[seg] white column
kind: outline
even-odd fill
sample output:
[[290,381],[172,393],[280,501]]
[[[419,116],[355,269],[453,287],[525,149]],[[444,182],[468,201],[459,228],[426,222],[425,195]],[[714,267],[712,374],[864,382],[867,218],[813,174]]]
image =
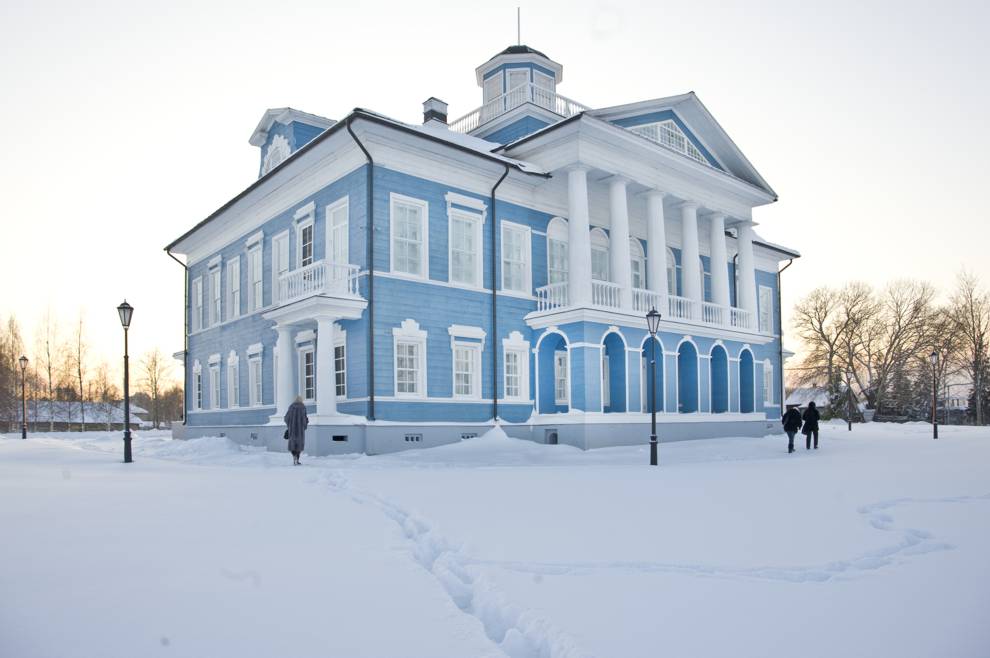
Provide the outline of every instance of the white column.
[[[725,214],[717,213],[711,217],[710,250],[712,277],[712,298],[714,303],[726,309],[729,307],[730,298],[729,291],[728,268],[725,232]],[[728,313],[727,309],[724,313]]]
[[752,242],[753,238],[752,223],[747,221],[738,224],[738,262],[739,270],[737,276],[737,299],[739,307],[750,313],[751,328],[755,328],[757,320],[757,306],[755,272],[755,265]]
[[658,296],[657,309],[665,318],[669,312],[667,272],[667,250],[663,201],[665,196],[663,192],[654,190],[647,194],[648,209],[647,262],[647,270],[648,288]]
[[334,341],[333,318],[320,316],[317,318],[316,359],[316,374],[317,378],[316,393],[316,413],[319,418],[337,415],[334,352]]
[[615,175],[609,182],[610,198],[610,269],[612,282],[619,286],[619,299],[620,309],[632,310],[632,287],[630,241],[627,194],[627,179]]
[[276,409],[274,418],[280,422],[297,394],[293,374],[294,361],[296,357],[293,342],[293,333],[291,327],[287,325],[277,325],[278,338],[276,346],[278,369],[275,379],[277,383],[276,390]]
[[568,246],[569,270],[568,275],[569,305],[590,306],[592,300],[591,289],[591,269],[590,224],[587,184],[587,168],[580,166],[574,166],[568,170],[568,197],[569,207],[568,228]]
[[701,303],[703,299],[697,219],[698,204],[693,202],[686,202],[681,206],[682,214],[682,229],[681,233],[682,245],[681,259],[682,275],[682,295],[694,302],[694,313],[700,317]]

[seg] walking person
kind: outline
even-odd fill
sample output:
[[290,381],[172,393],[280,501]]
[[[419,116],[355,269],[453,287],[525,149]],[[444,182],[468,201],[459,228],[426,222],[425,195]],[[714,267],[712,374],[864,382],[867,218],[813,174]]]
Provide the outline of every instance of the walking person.
[[820,414],[816,407],[814,401],[810,401],[802,416],[804,423],[802,433],[806,435],[806,450],[811,450],[812,434],[814,437],[814,448],[818,450],[819,432],[819,426]]
[[787,410],[782,418],[782,423],[784,430],[787,435],[789,440],[788,449],[789,454],[794,452],[794,438],[798,431],[800,431],[802,423],[802,416],[796,405],[788,405]]
[[286,429],[284,438],[288,440],[288,450],[293,454],[293,465],[300,465],[300,457],[305,445],[305,431],[308,426],[308,416],[301,396],[297,396],[295,400],[290,406],[284,418]]

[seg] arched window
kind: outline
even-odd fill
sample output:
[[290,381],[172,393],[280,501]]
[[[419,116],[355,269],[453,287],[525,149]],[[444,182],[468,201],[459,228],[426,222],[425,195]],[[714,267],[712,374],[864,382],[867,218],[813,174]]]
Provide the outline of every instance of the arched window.
[[596,228],[591,231],[591,253],[592,279],[602,281],[609,281],[609,241],[608,237],[602,229]]
[[290,148],[287,139],[282,135],[275,135],[266,152],[262,170],[262,175],[266,174],[283,162],[289,155]]
[[703,258],[699,255],[699,267],[701,291],[703,301],[712,301],[712,286],[711,272],[705,270],[705,263]]
[[553,284],[566,282],[568,278],[568,226],[566,221],[559,217],[554,217],[549,223],[547,231],[547,243],[548,283]]
[[677,276],[679,268],[675,259],[673,251],[668,247],[666,251],[667,284],[668,294],[673,295],[677,295]]
[[641,244],[639,240],[635,238],[630,238],[630,253],[631,265],[632,287],[640,289],[646,288],[645,255]]

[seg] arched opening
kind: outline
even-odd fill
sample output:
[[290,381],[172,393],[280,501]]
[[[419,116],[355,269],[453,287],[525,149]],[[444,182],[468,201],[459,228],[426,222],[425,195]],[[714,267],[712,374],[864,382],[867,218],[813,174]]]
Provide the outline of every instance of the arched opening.
[[[654,401],[658,412],[663,411],[665,407],[664,402],[663,366],[664,360],[662,343],[657,339],[648,338],[641,347],[641,372],[640,376],[641,386],[641,412],[646,413],[651,413],[651,396],[655,395]],[[654,374],[651,389],[650,372],[650,364],[655,358],[655,365]]]
[[754,361],[752,353],[748,349],[744,349],[740,355],[739,369],[740,413],[750,413],[754,412],[755,406],[754,383]]
[[678,280],[677,282],[679,268],[673,251],[667,246],[666,251],[667,282],[668,294],[674,296],[678,295]]
[[646,289],[646,275],[645,254],[642,245],[638,239],[633,237],[630,240],[631,277],[632,285],[633,289]]
[[609,281],[610,277],[609,248],[609,239],[605,232],[600,228],[596,228],[591,231],[590,238],[591,250],[592,280]]
[[726,413],[729,408],[729,392],[728,357],[724,347],[717,345],[712,348],[710,359],[711,406],[712,413]]
[[626,412],[626,377],[625,344],[620,335],[614,332],[609,332],[605,337],[603,342],[601,370],[602,374],[602,407],[604,413]]
[[561,334],[551,333],[545,335],[539,342],[537,354],[537,360],[539,376],[537,383],[537,412],[542,414],[563,413],[569,412],[570,392],[570,364],[566,341]]
[[678,401],[678,412],[683,413],[694,413],[698,411],[698,354],[694,345],[690,342],[685,340],[678,348],[678,375],[677,379]]

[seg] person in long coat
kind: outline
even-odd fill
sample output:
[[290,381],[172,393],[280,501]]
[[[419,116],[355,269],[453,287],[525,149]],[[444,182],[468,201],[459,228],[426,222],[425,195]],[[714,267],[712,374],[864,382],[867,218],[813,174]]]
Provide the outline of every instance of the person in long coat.
[[794,438],[798,431],[800,431],[802,423],[802,416],[796,405],[788,405],[787,410],[782,418],[782,422],[783,428],[789,439],[788,450],[789,454],[794,452]]
[[300,465],[300,456],[305,446],[305,431],[308,426],[308,417],[305,406],[300,395],[295,400],[290,406],[285,415],[284,420],[286,427],[285,437],[288,441],[288,450],[292,453],[294,460],[294,465]]
[[817,409],[814,401],[810,401],[802,416],[804,423],[802,433],[806,435],[806,449],[811,449],[812,435],[814,436],[814,448],[818,450],[819,432],[819,426],[820,414]]

